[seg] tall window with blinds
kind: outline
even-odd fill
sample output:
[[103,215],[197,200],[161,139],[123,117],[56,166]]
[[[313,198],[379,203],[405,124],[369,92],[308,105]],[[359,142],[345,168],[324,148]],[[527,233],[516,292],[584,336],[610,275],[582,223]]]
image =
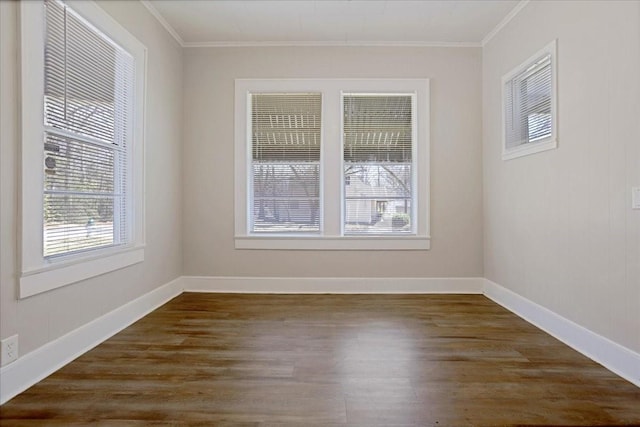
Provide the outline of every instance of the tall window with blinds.
[[53,257],[128,243],[130,239],[130,144],[132,136],[132,113],[134,93],[134,61],[132,56],[113,41],[92,26],[65,4],[55,0],[46,0],[45,5],[45,35],[44,86],[45,129],[43,145],[44,172],[43,223],[44,258]]
[[320,229],[320,181],[322,98],[321,93],[254,93],[250,95],[251,132],[251,172],[250,225],[252,233],[318,233]]
[[343,143],[344,177],[344,234],[388,235],[393,234],[410,234],[414,232],[414,177],[415,121],[414,94],[343,94]]
[[515,69],[503,78],[503,111],[504,138],[503,157],[507,159],[556,147],[555,92],[555,42],[554,42]]

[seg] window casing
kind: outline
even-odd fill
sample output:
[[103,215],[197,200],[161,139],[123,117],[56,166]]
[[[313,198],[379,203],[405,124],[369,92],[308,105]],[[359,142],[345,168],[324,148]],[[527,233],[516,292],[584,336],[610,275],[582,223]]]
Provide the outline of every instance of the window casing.
[[555,40],[502,78],[503,98],[503,159],[506,160],[555,148],[557,147],[557,141],[556,52]]
[[[360,250],[429,249],[429,188],[428,165],[429,139],[428,80],[424,79],[329,79],[255,80],[240,79],[236,81],[235,232],[236,249],[355,249]],[[286,120],[287,134],[278,136],[282,129],[271,128],[278,115],[263,117],[268,127],[256,129],[254,102],[260,97],[315,96],[315,112],[319,103],[320,113],[309,114],[308,105],[304,112],[289,112]],[[257,178],[265,176],[265,155],[257,163],[256,148],[270,152],[271,160],[287,172],[271,172],[273,177],[283,176],[264,193],[264,183]],[[296,168],[307,167],[308,173],[300,173],[289,164],[283,164],[283,152],[296,161]],[[278,215],[274,215],[274,201],[286,191],[288,198],[280,200]],[[266,231],[255,226],[265,219],[274,221]],[[303,128],[310,123],[309,117],[314,117],[316,124],[311,130]],[[257,143],[256,131],[261,134],[264,143]],[[266,197],[272,209],[265,209],[263,202]]]
[[144,233],[143,172],[144,84],[146,49],[94,2],[65,2],[47,0],[43,2],[21,2],[22,74],[22,221],[21,232],[22,272],[20,280],[20,296],[25,297],[133,264],[143,260]]

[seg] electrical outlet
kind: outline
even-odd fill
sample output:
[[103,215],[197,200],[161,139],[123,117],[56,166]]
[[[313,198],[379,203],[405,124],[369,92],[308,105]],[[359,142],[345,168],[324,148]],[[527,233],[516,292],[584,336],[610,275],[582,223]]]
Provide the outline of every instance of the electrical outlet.
[[0,365],[4,366],[18,359],[18,335],[14,335],[5,339],[0,342],[1,351],[0,356]]

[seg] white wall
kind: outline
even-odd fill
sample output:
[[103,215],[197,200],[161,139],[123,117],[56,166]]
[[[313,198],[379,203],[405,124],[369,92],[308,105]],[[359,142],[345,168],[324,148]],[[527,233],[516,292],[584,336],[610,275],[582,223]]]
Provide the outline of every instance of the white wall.
[[[184,215],[185,232],[184,265],[186,275],[221,276],[318,277],[482,277],[481,126],[481,49],[474,48],[262,47],[258,48],[227,48],[189,49],[185,52]],[[234,194],[233,171],[234,139],[234,79],[239,78],[431,78],[431,219],[432,249],[428,251],[296,251],[234,250]]]
[[146,249],[144,262],[118,271],[21,300],[17,299],[17,218],[19,133],[18,110],[19,102],[18,37],[18,2],[0,1],[0,37],[2,41],[0,56],[0,89],[1,99],[0,122],[0,169],[1,175],[0,204],[0,337],[4,338],[19,333],[19,351],[23,355],[160,286],[182,275],[182,152],[180,144],[182,129],[182,50],[140,3],[125,1],[106,1],[98,3],[148,48],[146,135]]
[[[485,277],[567,318],[636,352],[640,352],[640,210],[631,210],[631,186],[640,186],[640,2],[590,1],[532,1],[494,38],[485,46],[483,53],[484,199],[484,265]],[[501,114],[500,77],[554,39],[558,38],[559,149],[508,161],[501,161]]]

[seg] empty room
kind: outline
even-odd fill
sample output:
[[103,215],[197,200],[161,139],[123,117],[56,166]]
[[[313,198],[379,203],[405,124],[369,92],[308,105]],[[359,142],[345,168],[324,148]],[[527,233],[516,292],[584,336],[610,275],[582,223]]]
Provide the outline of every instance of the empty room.
[[640,0],[429,0],[0,0],[0,426],[36,425],[453,426],[640,426]]

